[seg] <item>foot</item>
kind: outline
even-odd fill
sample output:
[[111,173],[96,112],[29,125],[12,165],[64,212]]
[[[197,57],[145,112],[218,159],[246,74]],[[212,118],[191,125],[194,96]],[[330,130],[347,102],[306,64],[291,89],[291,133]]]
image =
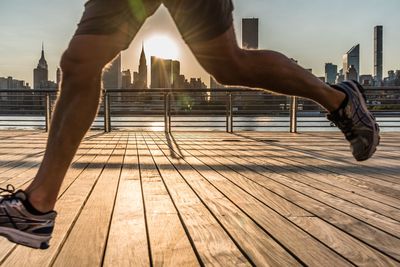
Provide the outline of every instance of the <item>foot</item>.
[[33,214],[27,210],[27,196],[25,192],[21,190],[15,192],[14,186],[8,185],[6,189],[0,188],[0,193],[6,192],[8,194],[0,196],[0,235],[6,237],[9,241],[26,246],[34,248],[44,249],[48,248],[54,226],[54,224],[57,213],[54,211],[42,214]]
[[347,104],[336,111],[328,114],[327,118],[339,127],[345,136],[345,137],[350,143],[351,150],[354,157],[357,161],[363,161],[369,159],[375,152],[380,140],[379,131],[379,127],[373,115],[369,112],[366,104],[366,100],[362,86],[357,81],[347,81],[333,86],[334,88],[343,92],[347,95]]

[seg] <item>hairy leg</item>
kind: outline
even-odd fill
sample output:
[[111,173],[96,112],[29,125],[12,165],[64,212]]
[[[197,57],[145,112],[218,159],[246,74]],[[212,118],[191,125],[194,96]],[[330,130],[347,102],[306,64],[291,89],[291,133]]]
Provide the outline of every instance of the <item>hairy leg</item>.
[[234,85],[265,89],[271,91],[282,94],[299,96],[311,99],[317,102],[331,112],[338,108],[345,98],[343,93],[332,88],[320,80],[311,73],[298,65],[292,60],[277,52],[265,50],[245,50],[238,47],[233,27],[231,27],[227,32],[212,40],[202,43],[188,44],[202,66],[220,82],[227,85]]
[[60,96],[57,102],[52,120],[46,149],[44,157],[37,174],[32,182],[26,190],[30,201],[34,207],[40,211],[45,212],[49,211],[53,209],[63,180],[65,175],[82,139],[91,125],[96,115],[98,107],[101,90],[101,76],[103,67],[110,61],[124,48],[126,40],[126,34],[122,31],[109,36],[87,35],[77,35],[72,39],[68,48],[64,54],[61,61],[61,67],[63,71],[61,90]]

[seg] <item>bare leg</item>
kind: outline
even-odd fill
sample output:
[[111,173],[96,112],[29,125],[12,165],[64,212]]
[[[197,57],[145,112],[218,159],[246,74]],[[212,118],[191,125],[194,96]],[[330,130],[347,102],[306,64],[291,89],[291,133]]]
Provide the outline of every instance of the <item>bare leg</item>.
[[202,43],[189,44],[190,47],[202,66],[223,84],[243,86],[266,89],[281,94],[300,96],[314,100],[331,112],[337,109],[343,101],[345,97],[343,93],[332,88],[321,81],[308,71],[304,69],[287,57],[277,52],[263,50],[243,50],[238,47],[235,34],[232,27],[226,33],[213,40]]
[[72,40],[67,50],[64,54],[61,61],[61,67],[63,70],[63,76],[61,88],[61,93],[56,105],[49,134],[45,155],[34,181],[29,185],[26,191],[30,201],[34,207],[40,211],[45,212],[49,211],[53,209],[64,177],[75,154],[82,139],[92,123],[96,115],[99,102],[101,83],[101,76],[103,67],[110,61],[123,49],[126,35],[121,32],[109,36],[81,35],[75,36]]

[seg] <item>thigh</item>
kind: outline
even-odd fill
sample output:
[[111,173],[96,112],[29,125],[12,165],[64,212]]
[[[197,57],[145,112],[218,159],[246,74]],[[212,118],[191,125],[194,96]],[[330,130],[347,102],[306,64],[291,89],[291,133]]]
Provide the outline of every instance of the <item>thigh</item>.
[[106,35],[83,34],[75,35],[71,40],[68,47],[61,60],[61,67],[64,73],[66,71],[76,73],[82,72],[88,74],[94,72],[98,72],[102,70],[104,66],[119,54],[121,50],[123,50],[126,44],[125,40],[126,36],[123,30],[127,28],[126,24],[120,27],[121,31]]
[[135,35],[147,18],[154,13],[159,6],[162,0],[112,0],[89,0],[85,5],[85,9],[74,36],[83,35],[113,35],[118,33],[119,39],[124,42],[123,48],[127,48]]
[[224,68],[239,64],[240,64],[240,60],[241,50],[237,43],[235,32],[232,25],[228,30],[211,40],[200,42],[192,43],[188,43],[191,50],[202,67],[209,72],[213,73]]
[[163,2],[169,10],[177,25],[184,39],[188,44],[207,41],[221,35],[231,27],[233,23],[232,10],[233,12],[233,5],[232,0],[195,0],[197,1],[189,0],[163,0]]

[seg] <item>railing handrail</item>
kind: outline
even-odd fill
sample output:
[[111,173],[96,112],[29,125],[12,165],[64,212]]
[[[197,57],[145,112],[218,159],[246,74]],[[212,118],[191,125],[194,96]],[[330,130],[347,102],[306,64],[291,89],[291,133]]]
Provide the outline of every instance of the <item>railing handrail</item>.
[[[257,91],[265,93],[272,93],[258,88],[236,87],[227,87],[225,88],[196,88],[190,89],[168,88],[154,88],[132,89],[103,89],[102,92],[117,93],[127,92],[138,93],[152,92],[165,93],[171,93],[178,92],[176,93],[189,92],[197,92],[201,93],[202,92],[211,92],[209,91],[225,93],[244,92],[252,92]],[[22,93],[57,93],[60,91],[57,89],[0,89],[0,93],[13,93],[17,92]],[[369,91],[382,90],[386,90],[395,91],[400,90],[400,86],[378,86],[380,87],[372,86],[364,86],[365,90]]]

